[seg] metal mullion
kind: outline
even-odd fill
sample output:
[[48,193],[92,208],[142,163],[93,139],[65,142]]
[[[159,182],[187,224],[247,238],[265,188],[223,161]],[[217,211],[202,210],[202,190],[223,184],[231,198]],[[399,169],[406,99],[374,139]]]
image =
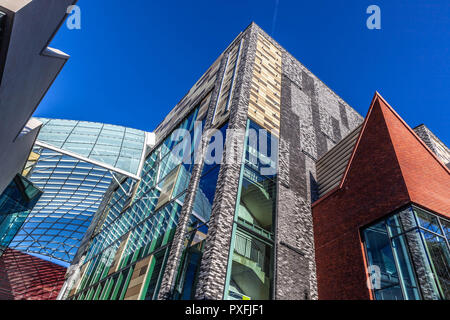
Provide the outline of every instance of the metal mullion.
[[[394,258],[400,283],[400,288],[401,286],[403,297],[404,295],[404,300],[409,300],[408,296],[406,294],[406,290],[405,286],[406,286],[400,266],[399,262],[398,261],[398,255],[394,249],[392,244],[394,239],[395,239],[399,238],[399,242],[400,241],[400,237],[403,236],[407,247],[406,249],[407,251],[408,257],[411,263],[410,249],[409,246],[407,242],[406,232],[404,232],[395,236],[396,237],[391,237],[390,232],[388,229],[387,225],[385,222],[385,226],[389,240],[390,245]],[[418,292],[420,297],[421,297],[421,293],[419,289],[419,284],[414,266],[415,265],[411,265],[411,270],[413,273],[414,280],[416,284],[416,287],[410,287],[412,288],[416,288]]]
[[[102,133],[104,126],[104,124],[101,124],[101,127],[99,132],[96,136],[95,143],[94,141],[93,146],[89,153],[90,154],[86,157],[89,158],[91,156],[93,151],[97,145],[99,138]],[[92,135],[94,134],[89,134]]]
[[422,242],[422,244],[425,250],[429,266],[430,267],[433,274],[433,279],[437,288],[439,292],[439,295],[442,299],[444,296],[444,294],[442,289],[440,283],[437,278],[437,273],[432,259],[430,253],[426,240],[422,232],[420,232],[422,229],[419,228],[419,236]]
[[416,228],[427,232],[434,235],[435,236],[439,237],[440,238],[444,238],[442,239],[446,240],[446,237],[441,234],[436,233],[430,230],[420,226],[419,226]]
[[447,245],[448,250],[450,251],[449,241],[448,241],[445,230],[444,229],[441,222],[441,220],[438,216],[437,221],[438,219],[439,226],[443,235],[444,235],[443,237]]

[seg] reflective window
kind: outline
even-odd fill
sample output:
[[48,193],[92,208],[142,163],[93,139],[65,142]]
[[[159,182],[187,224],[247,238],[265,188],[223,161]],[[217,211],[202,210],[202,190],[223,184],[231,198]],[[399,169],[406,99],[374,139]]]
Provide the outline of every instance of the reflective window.
[[419,293],[413,272],[412,263],[410,259],[404,237],[397,237],[392,240],[389,236],[386,222],[382,222],[374,226],[367,228],[363,233],[369,268],[377,274],[374,283],[372,283],[374,289],[374,293],[377,300],[399,300],[410,299],[415,300],[420,298]]
[[245,225],[255,231],[266,235],[274,232],[273,228],[276,206],[275,200],[276,194],[276,182],[270,175],[269,177],[261,175],[247,166],[244,169],[238,213],[239,222]]
[[414,206],[414,211],[420,228],[420,232],[436,281],[438,289],[443,299],[450,300],[450,257],[448,231],[449,221],[441,217],[432,214]]
[[232,261],[230,278],[228,286],[228,299],[235,300],[267,300],[271,299],[273,280],[273,245],[258,238],[238,227],[235,233],[234,240],[234,248],[232,252]]
[[[77,289],[77,297],[87,299],[91,290],[102,281],[106,281],[100,298],[121,299],[130,294],[127,290],[132,290],[136,288],[128,288],[130,276],[142,278],[145,274],[145,282],[140,283],[142,294],[139,298],[146,299],[153,299],[157,297],[159,286],[165,267],[166,256],[175,231],[184,201],[185,194],[191,177],[192,163],[183,163],[184,155],[192,155],[198,146],[181,139],[174,139],[171,135],[149,154],[143,165],[141,178],[132,200],[121,189],[129,190],[129,180],[122,180],[122,187],[117,188],[111,195],[103,213],[105,218],[99,233],[93,239],[88,250],[85,265],[89,265],[82,282]],[[139,140],[138,131],[132,132],[127,129],[125,137],[129,140],[126,145],[121,147],[121,155],[125,157],[133,154],[133,149]],[[193,137],[198,137],[193,134],[195,121],[198,111],[194,110],[180,125],[179,128],[189,130]],[[117,270],[132,268],[151,256],[149,264],[142,267],[132,275],[133,270],[126,274],[110,273],[117,259]],[[98,138],[103,144],[111,143],[121,135],[117,132],[113,133],[111,127],[104,127],[102,132],[108,130],[108,139]],[[105,256],[109,250],[113,250],[111,254]],[[107,285],[112,288],[108,294]],[[133,285],[137,285],[134,280]]]
[[27,218],[30,212],[38,201],[42,194],[42,191],[36,188],[31,182],[21,175],[17,175],[0,196],[0,257],[4,250],[8,247]]

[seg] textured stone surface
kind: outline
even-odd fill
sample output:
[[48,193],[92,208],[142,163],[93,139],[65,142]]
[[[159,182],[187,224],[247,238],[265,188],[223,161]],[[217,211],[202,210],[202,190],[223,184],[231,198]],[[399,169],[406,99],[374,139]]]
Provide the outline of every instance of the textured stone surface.
[[450,163],[450,151],[448,147],[437,137],[424,125],[420,125],[414,129],[415,132],[428,147],[432,152],[436,154],[437,157],[442,161],[449,167]]
[[[179,217],[177,228],[175,232],[161,284],[160,290],[158,296],[159,299],[169,299],[174,289],[177,271],[181,262],[181,258],[190,215],[193,208],[197,189],[203,168],[203,163],[194,165],[192,172],[191,179],[187,191],[184,204]],[[226,55],[224,53],[220,66],[215,83],[205,123],[204,133],[209,129],[213,117],[214,107],[217,101],[219,93],[220,83],[224,74],[226,66]],[[199,150],[202,159],[206,150],[205,146],[207,142],[207,138],[203,135],[202,140],[203,147]],[[191,108],[195,107],[197,104],[193,104]]]

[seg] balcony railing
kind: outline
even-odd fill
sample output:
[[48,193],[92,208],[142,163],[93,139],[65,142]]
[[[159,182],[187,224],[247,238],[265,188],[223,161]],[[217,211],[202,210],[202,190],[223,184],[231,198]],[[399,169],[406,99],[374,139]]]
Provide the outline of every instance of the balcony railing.
[[236,234],[235,247],[235,252],[240,255],[256,263],[259,268],[265,272],[265,255],[263,251],[256,245],[255,240],[251,239],[239,234]]

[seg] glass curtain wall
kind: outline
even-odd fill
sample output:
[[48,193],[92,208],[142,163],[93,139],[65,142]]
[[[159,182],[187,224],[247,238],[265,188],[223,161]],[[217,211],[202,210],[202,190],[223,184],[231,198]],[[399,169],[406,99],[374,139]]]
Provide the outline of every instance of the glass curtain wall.
[[[274,224],[276,212],[276,178],[277,154],[270,154],[270,152],[278,152],[278,139],[249,120],[247,128],[245,157],[241,172],[240,184],[237,201],[230,255],[225,292],[225,299],[236,300],[267,300],[272,298],[274,253]],[[271,151],[273,146],[275,151]]]
[[39,156],[27,178],[37,187],[44,192],[32,210],[21,228],[10,244],[10,248],[24,252],[34,253],[45,256],[66,266],[72,261],[99,205],[112,179],[111,173],[106,169],[90,163],[44,148],[36,147],[32,150]]
[[415,232],[420,234],[423,246],[423,251],[425,251],[428,258],[429,266],[433,273],[437,290],[441,299],[450,300],[450,264],[449,241],[450,221],[426,211],[417,207],[413,207],[413,209],[417,223],[417,228]]
[[434,296],[438,299],[449,299],[450,285],[450,260],[448,240],[448,220],[439,217],[414,206],[393,215],[378,223],[362,230],[363,239],[369,270],[369,275],[375,299],[380,300],[416,300],[423,299],[423,291],[418,282],[418,271],[422,273],[422,278],[429,278]]
[[73,152],[77,154],[129,172],[133,174],[137,174],[142,155],[145,148],[145,133],[139,130],[113,125],[81,121],[38,118],[43,124],[38,137],[38,141],[43,142],[66,151]]
[[0,256],[2,255],[26,220],[30,212],[36,204],[43,192],[37,188],[29,181],[24,177],[20,175],[16,175],[16,176],[0,196]]
[[[176,128],[186,130],[187,139],[183,136],[171,135],[149,154],[143,167],[142,178],[135,191],[133,198],[125,197],[122,188],[118,188],[111,196],[103,226],[92,242],[88,251],[85,265],[85,271],[73,299],[93,300],[156,299],[171,243],[178,221],[191,175],[194,157],[203,125],[202,120],[197,119],[198,107]],[[130,183],[126,179],[123,183],[124,190]]]

